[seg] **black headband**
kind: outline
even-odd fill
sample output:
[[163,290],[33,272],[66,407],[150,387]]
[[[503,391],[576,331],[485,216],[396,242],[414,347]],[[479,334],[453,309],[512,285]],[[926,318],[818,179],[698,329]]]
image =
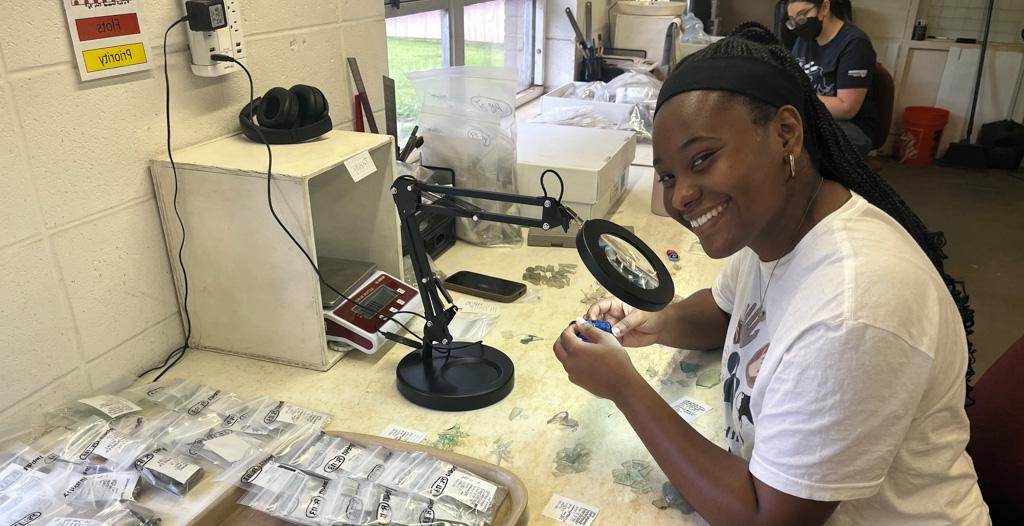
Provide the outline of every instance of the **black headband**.
[[670,98],[683,93],[693,91],[727,91],[755,99],[777,108],[787,105],[793,106],[803,114],[804,110],[804,93],[801,86],[790,73],[778,66],[757,58],[737,56],[724,56],[698,59],[684,62],[673,72],[663,85],[658,96],[656,111]]
[[741,56],[721,56],[685,61],[676,68],[663,85],[659,93],[655,113],[670,99],[680,94],[693,91],[725,91],[748,97],[778,108],[789,105],[797,109],[803,118],[805,126],[804,144],[813,163],[817,163],[818,157],[813,133],[806,127],[809,122],[805,108],[805,92],[803,86],[787,71],[781,67],[757,58]]

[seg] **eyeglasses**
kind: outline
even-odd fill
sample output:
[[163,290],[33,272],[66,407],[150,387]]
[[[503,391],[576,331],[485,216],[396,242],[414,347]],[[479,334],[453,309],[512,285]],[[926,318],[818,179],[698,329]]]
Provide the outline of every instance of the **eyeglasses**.
[[815,6],[803,10],[799,12],[794,16],[787,19],[785,23],[786,27],[791,31],[802,25],[806,22],[809,17],[809,12],[818,8]]

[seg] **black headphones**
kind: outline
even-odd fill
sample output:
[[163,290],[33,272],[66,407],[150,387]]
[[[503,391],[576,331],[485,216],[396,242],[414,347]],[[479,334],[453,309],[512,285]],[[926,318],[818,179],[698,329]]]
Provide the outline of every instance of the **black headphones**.
[[[249,139],[255,142],[273,144],[293,144],[307,141],[325,134],[334,127],[329,114],[329,104],[321,90],[313,86],[298,84],[289,89],[274,87],[267,91],[264,96],[255,99],[244,107],[239,114],[239,121],[243,134]],[[221,54],[213,54],[209,57],[214,61],[235,63],[245,71],[252,87],[252,78],[247,68],[232,56]]]
[[[329,104],[322,91],[313,86],[298,84],[289,89],[278,87],[270,88],[263,97],[256,98],[252,103],[245,106],[239,114],[239,122],[243,133],[248,139],[262,143],[259,131],[269,144],[291,144],[303,142],[323,135],[334,127],[328,112]],[[251,118],[255,115],[256,122]]]

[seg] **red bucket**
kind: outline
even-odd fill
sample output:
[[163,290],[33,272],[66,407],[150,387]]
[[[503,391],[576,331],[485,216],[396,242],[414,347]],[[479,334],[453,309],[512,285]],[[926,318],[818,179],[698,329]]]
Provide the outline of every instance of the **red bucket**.
[[903,130],[899,144],[900,163],[914,166],[929,166],[934,162],[945,125],[949,122],[949,111],[939,108],[912,106],[905,108],[903,119]]

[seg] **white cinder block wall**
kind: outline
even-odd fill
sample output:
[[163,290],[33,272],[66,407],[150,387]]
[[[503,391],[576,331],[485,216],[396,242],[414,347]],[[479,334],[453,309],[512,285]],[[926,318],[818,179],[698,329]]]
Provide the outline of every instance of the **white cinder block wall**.
[[[153,51],[152,71],[84,83],[79,81],[62,2],[10,2],[0,23],[0,364],[0,439],[41,424],[43,412],[90,393],[122,387],[181,343],[183,333],[147,163],[165,150],[162,39],[165,28],[184,13],[181,0],[145,1],[145,30]],[[274,85],[313,84],[325,91],[336,127],[350,129],[352,90],[345,57],[357,56],[372,100],[382,108],[381,76],[388,71],[382,0],[292,0],[285,2],[242,0],[243,24],[257,96]],[[176,149],[235,132],[238,112],[248,97],[248,85],[242,73],[215,79],[196,78],[189,70],[184,23],[171,32],[168,45],[174,141]]]

